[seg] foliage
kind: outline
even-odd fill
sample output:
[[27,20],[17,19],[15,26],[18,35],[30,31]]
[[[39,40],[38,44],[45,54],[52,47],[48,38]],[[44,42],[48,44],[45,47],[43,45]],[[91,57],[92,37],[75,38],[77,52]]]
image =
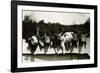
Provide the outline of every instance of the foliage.
[[[32,21],[29,16],[25,16],[23,22],[22,23],[23,27],[22,31],[23,29],[23,38],[27,39],[33,35],[37,35],[37,31],[39,34],[39,36],[43,36],[46,32],[47,35],[52,35],[56,33],[63,32],[63,33],[66,32],[71,31],[77,33],[88,34],[87,37],[91,36],[90,35],[90,19],[88,19],[84,24],[76,25],[78,24],[69,25],[65,24],[67,25],[63,25],[59,23],[50,23],[52,22],[45,23],[44,20],[38,21],[40,22]],[[38,32],[37,30],[38,27]]]

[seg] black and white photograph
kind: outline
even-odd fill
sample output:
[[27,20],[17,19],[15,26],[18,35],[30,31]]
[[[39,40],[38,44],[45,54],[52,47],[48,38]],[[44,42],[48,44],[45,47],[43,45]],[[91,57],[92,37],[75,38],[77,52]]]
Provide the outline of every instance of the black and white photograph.
[[22,21],[22,34],[23,44],[22,49],[23,63],[24,61],[28,62],[47,61],[54,61],[71,60],[90,59],[90,14],[88,13],[82,13],[76,12],[78,13],[72,12],[57,12],[41,11],[23,10],[22,13],[23,18]]

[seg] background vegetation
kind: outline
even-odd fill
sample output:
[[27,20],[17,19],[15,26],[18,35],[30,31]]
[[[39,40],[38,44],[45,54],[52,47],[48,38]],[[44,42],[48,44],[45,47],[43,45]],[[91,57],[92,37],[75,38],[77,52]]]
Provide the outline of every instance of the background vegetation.
[[87,37],[90,37],[90,19],[89,19],[83,24],[78,25],[78,24],[69,25],[65,24],[67,25],[63,25],[60,23],[50,23],[52,22],[45,23],[44,20],[42,20],[38,22],[32,20],[32,18],[31,20],[29,16],[25,16],[23,22],[22,20],[23,29],[22,27],[23,34],[23,38],[26,39],[32,36],[33,35],[37,35],[38,32],[39,36],[43,36],[45,32],[47,35],[52,35],[56,33],[63,32],[63,33],[66,32],[70,31],[74,32],[78,34],[78,33],[87,34],[88,34]]

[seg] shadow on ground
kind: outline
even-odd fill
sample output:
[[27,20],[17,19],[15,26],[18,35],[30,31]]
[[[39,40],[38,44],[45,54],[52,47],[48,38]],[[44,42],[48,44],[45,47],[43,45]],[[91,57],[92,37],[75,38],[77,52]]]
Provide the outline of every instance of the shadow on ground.
[[90,56],[87,54],[78,54],[74,53],[70,54],[71,53],[68,54],[67,52],[66,54],[62,55],[64,54],[57,54],[59,55],[55,54],[45,54],[47,55],[41,54],[34,55],[32,54],[23,54],[23,56],[29,58],[27,57],[31,58],[31,61],[34,62],[35,60],[36,59],[37,59],[45,61],[55,61],[68,60],[73,60],[77,59],[75,60],[86,59],[90,59]]

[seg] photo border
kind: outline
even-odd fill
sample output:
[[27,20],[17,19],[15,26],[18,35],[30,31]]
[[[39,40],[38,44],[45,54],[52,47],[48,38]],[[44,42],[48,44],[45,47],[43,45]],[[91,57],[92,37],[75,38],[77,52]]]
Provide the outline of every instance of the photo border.
[[[66,69],[81,68],[98,67],[97,66],[97,6],[95,5],[87,5],[75,4],[71,4],[57,3],[40,2],[26,1],[11,1],[11,72],[17,72],[32,71],[36,71],[51,70]],[[87,64],[73,65],[67,65],[55,66],[37,67],[20,68],[18,68],[17,59],[17,47],[18,49],[17,44],[17,39],[18,37],[17,32],[18,34],[17,29],[17,22],[18,24],[17,19],[17,17],[18,5],[23,5],[34,6],[38,6],[53,7],[68,8],[73,8],[88,9],[93,9],[94,11],[94,64]]]

